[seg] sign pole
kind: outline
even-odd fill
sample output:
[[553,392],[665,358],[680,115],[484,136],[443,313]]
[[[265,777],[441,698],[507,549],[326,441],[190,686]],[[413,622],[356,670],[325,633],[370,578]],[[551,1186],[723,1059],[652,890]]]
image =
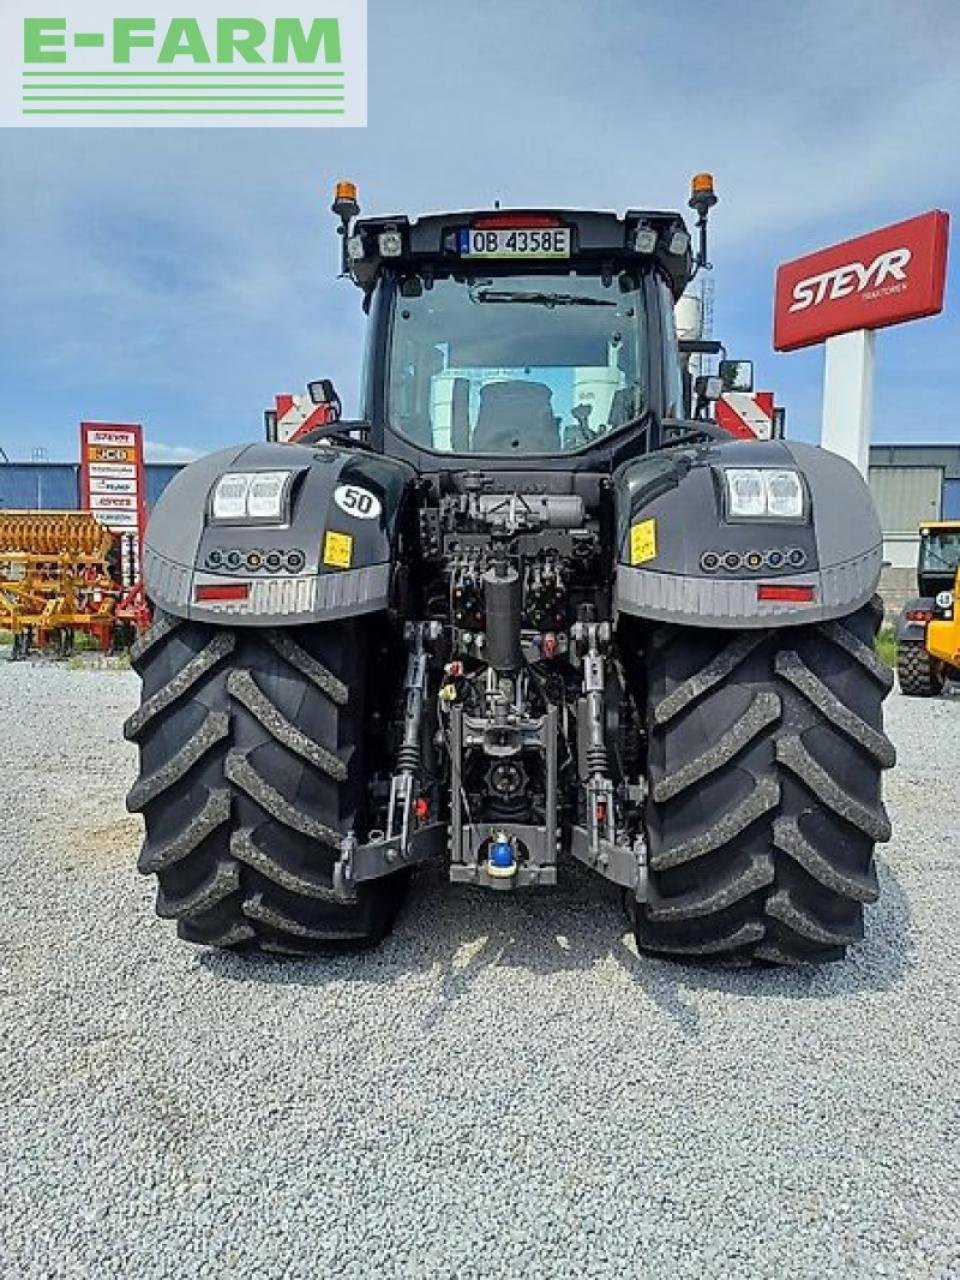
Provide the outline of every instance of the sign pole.
[[868,474],[872,416],[875,331],[861,329],[826,338],[821,446],[853,462],[865,479]]

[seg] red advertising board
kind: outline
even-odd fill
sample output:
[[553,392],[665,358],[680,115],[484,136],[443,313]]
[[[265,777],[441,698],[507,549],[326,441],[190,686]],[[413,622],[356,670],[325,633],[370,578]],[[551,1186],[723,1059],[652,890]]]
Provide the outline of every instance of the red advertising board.
[[121,537],[123,585],[132,585],[140,580],[141,554],[147,514],[142,427],[138,424],[83,422],[81,426],[81,506]]
[[943,307],[949,218],[946,212],[932,211],[781,265],[777,271],[774,310],[774,349],[786,351],[816,343],[841,333],[864,329],[874,329],[939,313]]

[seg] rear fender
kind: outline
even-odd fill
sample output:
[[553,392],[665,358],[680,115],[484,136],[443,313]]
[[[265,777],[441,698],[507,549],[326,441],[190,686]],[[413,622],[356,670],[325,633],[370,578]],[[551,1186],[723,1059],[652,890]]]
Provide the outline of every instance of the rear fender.
[[[654,453],[624,465],[614,476],[618,545],[616,611],[653,621],[733,629],[805,624],[850,614],[867,602],[876,590],[882,561],[882,532],[868,488],[856,468],[839,456],[813,446],[783,441],[733,442]],[[750,520],[724,520],[721,470],[726,466],[788,468],[800,471],[807,493],[808,516],[802,521]],[[802,589],[797,593],[810,599],[762,599],[759,586]]]
[[[151,515],[146,535],[144,577],[147,595],[154,604],[177,617],[255,627],[306,623],[381,610],[388,605],[401,509],[415,474],[407,465],[367,452],[325,445],[312,447],[265,443],[222,450],[187,466],[167,487]],[[282,525],[213,522],[209,507],[216,480],[228,472],[282,470],[294,472],[288,522]],[[249,593],[242,599],[199,599],[213,587],[228,588],[247,583]]]

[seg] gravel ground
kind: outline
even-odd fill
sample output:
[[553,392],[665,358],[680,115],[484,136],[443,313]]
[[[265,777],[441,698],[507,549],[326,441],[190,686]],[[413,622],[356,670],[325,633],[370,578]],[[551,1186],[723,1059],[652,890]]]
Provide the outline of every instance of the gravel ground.
[[188,948],[153,914],[151,885],[134,872],[139,831],[122,806],[136,763],[118,728],[138,696],[132,672],[0,664],[0,760],[6,801],[0,814],[0,1275],[10,1277],[559,1277],[960,1276],[960,1186],[958,1180],[960,1017],[956,821],[960,806],[960,699],[887,703],[901,764],[887,782],[896,837],[882,854],[883,899],[868,915],[868,937],[846,963],[811,972],[714,971],[637,958],[614,893],[584,874],[553,893],[507,899],[445,886],[441,873],[422,878],[394,937],[375,954],[323,962],[242,961]]

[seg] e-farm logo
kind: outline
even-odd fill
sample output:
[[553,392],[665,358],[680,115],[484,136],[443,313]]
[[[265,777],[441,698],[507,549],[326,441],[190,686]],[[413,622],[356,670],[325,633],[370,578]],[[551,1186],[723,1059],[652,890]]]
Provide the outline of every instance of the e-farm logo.
[[3,88],[0,125],[111,126],[364,126],[366,122],[366,0],[285,0],[277,4],[258,0],[261,11],[234,11],[230,0],[187,0],[186,4],[87,0],[67,5],[61,0],[7,0],[16,14],[7,11],[7,23],[16,23],[15,39],[3,40],[9,64],[11,48],[20,54]]

